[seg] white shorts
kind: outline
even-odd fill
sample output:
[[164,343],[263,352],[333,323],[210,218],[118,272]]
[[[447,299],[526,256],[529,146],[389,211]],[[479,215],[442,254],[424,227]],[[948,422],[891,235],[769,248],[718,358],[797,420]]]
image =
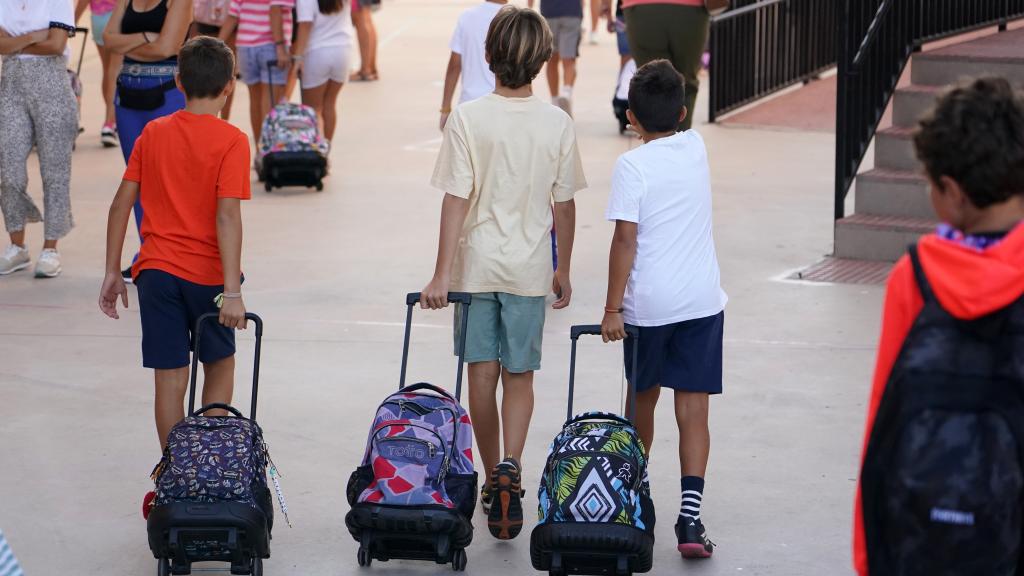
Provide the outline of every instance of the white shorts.
[[307,89],[316,88],[324,84],[329,80],[339,83],[347,82],[350,72],[352,51],[351,47],[336,46],[315,49],[306,51],[302,71],[302,88]]

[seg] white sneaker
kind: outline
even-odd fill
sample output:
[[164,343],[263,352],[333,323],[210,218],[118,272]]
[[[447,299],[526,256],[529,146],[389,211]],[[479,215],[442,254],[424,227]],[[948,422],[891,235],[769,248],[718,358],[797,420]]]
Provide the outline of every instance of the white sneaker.
[[598,45],[599,41],[597,33],[594,31],[590,31],[589,34],[589,44],[592,45]]
[[5,275],[27,268],[30,263],[29,251],[24,247],[11,244],[6,249],[0,257],[0,275]]
[[572,110],[571,101],[569,97],[563,96],[559,96],[555,98],[555,105],[564,111],[568,115],[572,118]]
[[62,271],[59,253],[54,249],[44,249],[41,253],[37,260],[35,271],[35,277],[40,278],[52,278],[58,276]]

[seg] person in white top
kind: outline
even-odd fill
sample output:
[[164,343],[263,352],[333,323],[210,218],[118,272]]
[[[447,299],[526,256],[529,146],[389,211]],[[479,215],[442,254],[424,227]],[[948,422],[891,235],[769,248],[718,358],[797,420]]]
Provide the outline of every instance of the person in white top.
[[322,125],[322,133],[328,142],[333,139],[337,123],[337,100],[351,68],[354,29],[351,18],[351,2],[357,0],[298,0],[296,5],[298,26],[298,37],[292,49],[293,59],[299,72],[302,84],[302,103],[314,108]]
[[[74,33],[74,13],[72,0],[0,0],[0,53],[3,59],[0,101],[0,201],[6,229],[10,237],[10,244],[0,256],[0,276],[29,267],[30,259],[25,243],[25,227],[27,223],[44,221],[44,246],[36,264],[36,277],[55,277],[61,273],[60,257],[57,251],[57,241],[68,234],[73,226],[70,198],[71,155],[78,128],[77,102],[67,75],[68,38]],[[27,162],[33,146],[37,147],[44,195],[45,218],[28,194]]]
[[446,71],[441,109],[440,128],[443,131],[451,110],[455,90],[461,75],[462,87],[460,103],[471,101],[493,92],[495,87],[494,75],[486,59],[484,45],[489,27],[494,17],[507,0],[485,0],[484,2],[464,11],[460,16],[450,42],[451,53]]
[[[602,333],[606,342],[626,339],[625,323],[638,328],[639,338],[625,341],[625,366],[632,383],[629,402],[636,405],[636,428],[649,453],[653,440],[655,407],[662,387],[674,389],[679,438],[682,502],[676,528],[679,552],[686,558],[710,557],[715,546],[709,541],[699,515],[710,446],[708,423],[709,395],[722,393],[722,344],[726,296],[720,285],[720,275],[712,232],[712,202],[707,152],[702,138],[696,131],[675,132],[687,113],[683,78],[667,60],[657,60],[640,68],[630,82],[628,119],[645,144],[622,155],[615,166],[606,218],[616,224],[610,254],[608,289]],[[638,365],[635,380],[632,366],[634,347]]]

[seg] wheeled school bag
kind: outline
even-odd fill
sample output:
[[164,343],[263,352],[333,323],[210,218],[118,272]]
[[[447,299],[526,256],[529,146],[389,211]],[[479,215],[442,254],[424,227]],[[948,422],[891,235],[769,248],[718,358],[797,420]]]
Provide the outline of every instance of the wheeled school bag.
[[[198,353],[193,353],[189,395],[189,415],[171,429],[163,457],[153,472],[156,494],[155,505],[148,517],[147,526],[149,545],[158,563],[158,575],[190,574],[192,562],[218,561],[231,563],[231,574],[262,575],[262,561],[270,556],[269,540],[273,522],[272,498],[267,482],[268,451],[260,428],[255,419],[263,322],[256,314],[245,315],[255,326],[256,342],[250,415],[247,419],[236,409],[225,404],[211,404],[194,411],[197,382]],[[204,322],[217,320],[218,315],[210,313],[199,318],[194,334],[193,349],[199,351]],[[211,417],[203,414],[214,409],[227,410],[232,415]]]
[[1002,310],[974,320],[959,320],[944,310],[934,293],[918,257],[916,246],[910,247],[910,259],[924,305],[904,343],[882,397],[870,435],[861,475],[862,508],[870,574],[875,575],[967,575],[1006,576],[1024,574],[1022,515],[1024,503],[1024,296]]
[[[328,143],[320,136],[316,112],[311,107],[291,102],[281,102],[274,105],[263,123],[258,150],[259,174],[267,192],[271,192],[274,187],[297,186],[313,187],[319,191],[323,189],[323,179],[327,174]],[[273,83],[270,87],[271,100],[275,102]],[[276,65],[276,61],[271,61],[267,63],[270,70]]]
[[[539,488],[539,522],[532,532],[530,547],[532,564],[536,570],[547,570],[551,576],[582,574],[628,576],[635,572],[647,572],[652,568],[655,515],[648,482],[646,453],[638,434],[630,420],[610,413],[588,412],[573,417],[573,401],[577,344],[580,335],[601,335],[601,326],[585,325],[571,328],[572,343],[567,421],[551,445]],[[634,346],[632,384],[636,383],[637,358]],[[627,326],[628,338],[638,338],[638,330]]]
[[377,410],[370,432],[363,461],[350,477],[347,494],[351,509],[346,518],[346,526],[359,545],[357,559],[360,566],[370,566],[373,560],[410,559],[433,561],[439,564],[450,563],[455,571],[464,571],[467,563],[466,549],[472,541],[473,531],[471,520],[476,505],[477,477],[473,464],[472,449],[473,432],[470,417],[459,403],[471,294],[449,293],[449,302],[460,304],[461,320],[456,390],[454,396],[439,387],[424,383],[405,387],[413,307],[419,302],[420,294],[407,295],[407,314],[399,391],[387,397]]

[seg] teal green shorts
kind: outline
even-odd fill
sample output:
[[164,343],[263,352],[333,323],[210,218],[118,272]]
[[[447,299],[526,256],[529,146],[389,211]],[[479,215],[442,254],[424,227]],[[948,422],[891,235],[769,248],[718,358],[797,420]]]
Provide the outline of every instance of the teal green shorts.
[[[503,293],[473,293],[472,303],[469,308],[468,331],[465,361],[471,363],[497,361],[510,372],[515,374],[539,370],[541,365],[541,355],[546,306],[545,297],[526,297]],[[456,355],[460,336],[461,318],[461,306],[456,311],[455,323],[456,331],[455,337]]]

